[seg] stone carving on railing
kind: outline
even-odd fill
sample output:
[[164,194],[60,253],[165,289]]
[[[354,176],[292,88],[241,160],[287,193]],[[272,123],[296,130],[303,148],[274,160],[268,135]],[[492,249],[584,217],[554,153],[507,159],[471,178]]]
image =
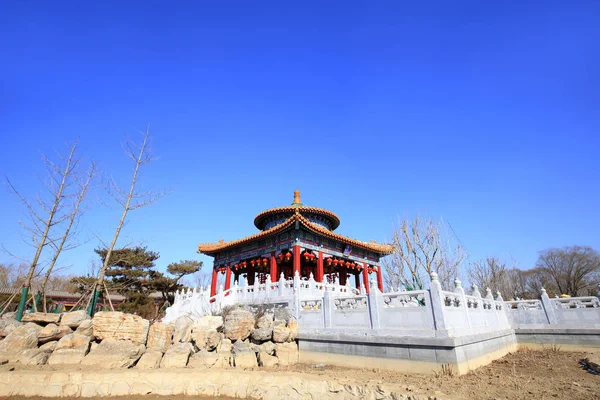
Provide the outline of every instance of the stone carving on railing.
[[469,295],[465,295],[466,303],[468,308],[476,309],[479,308],[479,307],[481,303],[481,298],[479,297]]
[[419,307],[425,306],[426,291],[407,291],[405,292],[391,293],[387,293],[383,295],[384,307],[389,308]]
[[304,300],[300,302],[300,304],[301,310],[308,311],[319,311],[321,310],[323,305],[323,301],[320,299],[316,299],[314,300]]
[[366,309],[368,305],[366,296],[358,296],[360,297],[342,298],[335,298],[334,305],[335,309],[344,311],[349,310]]
[[457,294],[452,292],[442,291],[444,303],[446,307],[460,307],[462,302],[461,301],[461,296]]
[[518,300],[514,301],[505,301],[508,310],[542,310],[542,304],[540,300]]
[[587,296],[586,297],[568,298],[551,299],[551,302],[554,303],[555,308],[560,309],[583,308],[600,308],[600,301],[597,297]]

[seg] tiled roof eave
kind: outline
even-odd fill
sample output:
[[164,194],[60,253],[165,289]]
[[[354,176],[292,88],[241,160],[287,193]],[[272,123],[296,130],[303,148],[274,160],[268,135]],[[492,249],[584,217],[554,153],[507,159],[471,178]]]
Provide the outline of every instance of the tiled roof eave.
[[333,232],[312,223],[300,214],[298,209],[294,214],[283,223],[269,229],[241,239],[222,243],[214,243],[200,244],[198,247],[198,252],[207,255],[211,255],[227,249],[283,231],[290,226],[297,220],[308,229],[314,232],[339,241],[384,255],[392,254],[394,248],[390,245],[375,243],[369,243],[346,237]]

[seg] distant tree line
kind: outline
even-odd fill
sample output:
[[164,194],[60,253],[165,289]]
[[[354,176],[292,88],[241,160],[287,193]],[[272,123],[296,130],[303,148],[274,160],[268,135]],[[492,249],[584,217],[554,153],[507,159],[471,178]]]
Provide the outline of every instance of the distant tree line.
[[411,220],[402,220],[393,231],[393,254],[383,260],[387,290],[395,290],[399,289],[412,290],[424,288],[429,281],[431,272],[435,271],[438,275],[443,288],[453,291],[455,279],[463,276],[467,278],[471,285],[477,285],[482,291],[489,287],[495,295],[499,291],[505,300],[512,298],[534,299],[540,297],[542,288],[546,289],[550,296],[575,296],[598,295],[598,286],[600,282],[600,255],[597,250],[587,246],[571,246],[547,249],[540,252],[535,267],[530,269],[518,269],[514,261],[509,265],[495,256],[472,262],[465,266],[466,253],[461,245],[444,232],[444,223],[425,218],[416,218]]

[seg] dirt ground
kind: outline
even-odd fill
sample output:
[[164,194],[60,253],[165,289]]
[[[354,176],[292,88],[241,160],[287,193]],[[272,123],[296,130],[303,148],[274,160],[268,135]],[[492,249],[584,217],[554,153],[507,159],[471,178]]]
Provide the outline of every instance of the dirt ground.
[[[459,400],[508,399],[513,400],[530,399],[540,400],[551,399],[586,400],[600,400],[600,376],[589,372],[582,368],[580,361],[587,357],[590,353],[561,351],[559,348],[549,347],[541,350],[522,349],[475,371],[462,376],[454,376],[451,371],[440,371],[430,376],[401,373],[372,369],[355,369],[339,367],[303,364],[269,369],[274,372],[285,371],[317,375],[327,378],[340,378],[385,383],[401,384],[407,391],[417,394],[435,395],[447,399]],[[117,397],[123,400],[183,400],[202,399],[199,397],[146,395],[140,396]]]
[[381,370],[363,369],[359,370],[339,367],[327,366],[320,368],[314,366],[301,364],[284,368],[289,371],[295,371],[341,378],[362,379],[385,383],[400,383],[412,392],[433,394],[438,391],[453,399],[477,400],[526,399],[544,400],[548,399],[589,400],[600,400],[600,375],[593,374],[582,368],[580,361],[591,353],[581,352],[567,352],[555,347],[549,347],[544,349],[534,350],[523,348],[489,364],[465,375],[457,376],[447,372],[438,371],[435,375],[429,376],[399,373]]

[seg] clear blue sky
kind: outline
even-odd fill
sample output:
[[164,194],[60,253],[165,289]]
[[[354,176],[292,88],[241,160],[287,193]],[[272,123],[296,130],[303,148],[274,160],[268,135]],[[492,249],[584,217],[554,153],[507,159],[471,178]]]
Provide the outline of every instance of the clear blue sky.
[[[194,253],[199,242],[235,239],[255,232],[253,217],[264,209],[291,203],[293,190],[301,189],[303,203],[336,211],[343,222],[337,232],[360,239],[386,241],[397,218],[423,215],[448,220],[473,261],[486,256],[515,257],[522,269],[534,266],[538,251],[549,247],[579,244],[600,248],[600,163],[600,3],[591,1],[487,2],[246,2],[78,2],[17,1],[4,4],[0,17],[0,170],[29,196],[38,190],[37,178],[43,171],[39,154],[62,148],[62,142],[81,136],[81,152],[127,185],[131,167],[121,152],[120,141],[150,124],[159,161],[142,172],[142,185],[149,189],[171,188],[173,192],[155,205],[132,213],[120,243],[139,240],[160,253],[159,267],[180,259],[199,257],[210,265],[210,259]],[[0,242],[16,253],[31,257],[18,235],[22,207],[4,186],[0,192]],[[120,213],[95,203],[82,224],[82,236],[111,238]],[[86,245],[63,255],[61,260],[74,274],[86,271],[98,241],[92,238]]]

